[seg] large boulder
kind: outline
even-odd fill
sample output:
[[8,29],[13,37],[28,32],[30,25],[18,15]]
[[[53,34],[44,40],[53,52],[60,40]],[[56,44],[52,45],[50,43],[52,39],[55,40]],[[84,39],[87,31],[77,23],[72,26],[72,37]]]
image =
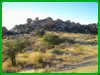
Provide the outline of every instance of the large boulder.
[[9,30],[10,31],[6,32],[6,35],[14,35],[19,34],[17,32]]
[[51,25],[55,23],[52,18],[48,17],[44,22],[43,24],[47,25]]
[[39,20],[37,16],[35,19],[35,21],[38,21]]
[[2,27],[2,34],[4,34],[8,32],[7,28],[6,27]]
[[62,22],[62,20],[58,19],[55,20],[58,22]]
[[39,48],[39,53],[46,53],[46,48],[47,47],[43,46]]
[[31,17],[30,19],[29,17],[26,21],[27,23],[31,23],[32,21]]

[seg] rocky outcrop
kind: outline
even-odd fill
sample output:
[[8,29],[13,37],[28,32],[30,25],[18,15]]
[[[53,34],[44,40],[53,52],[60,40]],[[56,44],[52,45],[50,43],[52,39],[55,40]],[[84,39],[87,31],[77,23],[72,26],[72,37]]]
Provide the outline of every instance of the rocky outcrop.
[[[28,22],[26,24],[20,25],[19,24],[18,28],[15,28],[18,30],[17,33],[21,34],[25,33],[26,30],[29,29],[29,32],[33,31],[33,30],[42,28],[49,31],[53,30],[54,31],[59,31],[57,32],[62,31],[67,32],[80,33],[78,32],[83,33],[91,34],[89,33],[98,34],[98,24],[93,23],[95,24],[81,25],[80,23],[76,23],[69,21],[71,20],[63,21],[60,19],[56,19],[56,21],[54,21],[51,17],[45,18],[47,19],[39,20],[38,16],[37,18],[36,16],[35,20],[33,20],[30,18],[29,17],[26,21]],[[13,30],[16,32],[15,29]]]
[[52,18],[51,19],[50,17],[45,20],[47,21],[44,21],[44,24],[49,25],[51,25],[55,23]]
[[2,27],[2,34],[4,34],[8,32],[7,28],[6,27]]

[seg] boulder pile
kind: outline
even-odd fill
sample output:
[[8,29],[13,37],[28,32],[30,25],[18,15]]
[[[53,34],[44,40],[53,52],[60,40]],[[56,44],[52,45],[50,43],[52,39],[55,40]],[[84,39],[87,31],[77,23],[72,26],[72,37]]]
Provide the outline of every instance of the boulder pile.
[[[38,16],[37,18],[36,16],[35,20],[33,20],[30,18],[29,17],[26,21],[27,23],[26,24],[22,24],[15,26],[12,30],[17,33],[22,34],[26,32],[28,33],[36,29],[38,29],[42,28],[46,30],[50,31],[54,30],[53,31],[61,32],[59,31],[67,32],[78,33],[93,34],[98,34],[98,22],[97,24],[93,23],[95,24],[81,25],[80,23],[76,23],[69,21],[71,20],[63,21],[60,19],[53,20],[51,17],[47,17],[46,19],[39,20]],[[4,27],[2,27],[2,33],[6,33],[8,30]]]

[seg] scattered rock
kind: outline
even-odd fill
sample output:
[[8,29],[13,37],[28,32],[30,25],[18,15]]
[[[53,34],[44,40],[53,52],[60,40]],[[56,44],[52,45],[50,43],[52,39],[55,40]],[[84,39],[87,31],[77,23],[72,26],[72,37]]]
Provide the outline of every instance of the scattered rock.
[[42,53],[46,53],[46,47],[44,46],[40,48],[39,47],[39,52]]

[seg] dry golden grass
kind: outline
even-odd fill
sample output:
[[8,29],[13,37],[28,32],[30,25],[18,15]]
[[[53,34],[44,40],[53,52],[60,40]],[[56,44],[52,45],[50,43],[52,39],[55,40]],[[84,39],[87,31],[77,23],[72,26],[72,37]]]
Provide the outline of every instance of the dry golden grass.
[[50,73],[97,73],[98,71],[98,65],[94,65],[96,66],[87,66],[79,68],[69,70],[59,71],[54,71]]
[[6,61],[2,63],[2,69],[6,69],[7,67],[12,65],[11,61],[8,62]]
[[18,72],[19,73],[36,73],[36,70],[34,69],[32,70],[26,70]]
[[25,56],[25,54],[19,54],[21,53],[17,54],[16,56],[21,57]]
[[17,73],[45,73],[47,71],[44,69],[40,69],[36,70],[35,69],[31,70],[24,70]]
[[29,59],[27,58],[23,58],[19,57],[21,58],[16,58],[16,62],[17,64],[20,63],[22,64],[30,62],[29,61]]
[[[22,63],[30,64],[34,64],[38,66],[39,66],[43,65],[39,63],[39,58],[41,58],[44,60],[42,61],[48,62],[52,62],[54,64],[61,64],[62,62],[62,65],[59,65],[55,68],[49,65],[49,64],[44,68],[46,69],[41,69],[35,70],[37,69],[20,71],[19,73],[42,73],[46,72],[45,73],[49,72],[53,70],[57,70],[64,67],[64,65],[68,65],[77,64],[81,62],[76,63],[78,62],[76,61],[80,61],[88,57],[94,56],[98,54],[98,45],[94,46],[90,45],[79,45],[85,50],[83,51],[76,51],[73,47],[65,48],[66,49],[61,49],[61,51],[71,51],[77,53],[75,54],[83,53],[83,56],[82,54],[77,56],[71,54],[67,55],[66,54],[58,55],[56,53],[56,56],[55,60],[51,61],[52,56],[55,56],[54,54],[50,53],[41,53],[32,51],[28,51],[23,54],[18,54],[16,57],[17,68],[20,70],[21,69],[21,65],[17,64],[19,63],[24,64]],[[92,41],[91,39],[87,40],[83,39],[86,38],[87,34],[83,34],[77,33],[79,34],[69,33],[59,33],[53,32],[54,33],[52,34],[59,35],[60,38],[67,37],[71,37],[71,38],[75,37],[79,37],[83,38],[81,39],[76,38],[75,41],[82,41],[80,42],[84,41],[82,42],[86,41],[90,42]],[[98,68],[97,68],[97,64],[96,66],[92,67],[94,66],[89,66],[75,69],[71,70],[58,71],[61,73],[65,73],[63,72],[70,73],[76,72],[79,73],[77,72],[83,73],[87,73],[91,71],[92,72],[96,72]],[[35,41],[36,42],[29,47],[35,48],[33,47],[39,47],[40,42],[41,44],[41,39],[43,38],[32,37],[34,36],[29,36],[29,38],[31,41]],[[12,64],[11,66],[11,61],[6,61],[2,63],[2,69],[5,70],[3,69],[8,69],[9,65],[11,68]],[[49,52],[53,51],[53,49],[48,49],[47,52]],[[48,31],[47,32],[46,30],[46,34],[48,34],[53,33]],[[59,61],[59,59],[63,59],[64,60],[63,62]],[[98,60],[96,59],[92,59],[91,60],[87,60],[87,61]],[[28,56],[28,58],[24,58],[27,54]],[[96,39],[92,39],[94,40],[97,40],[98,41],[97,37]],[[7,40],[10,41],[14,41],[12,40]],[[2,41],[5,42],[5,40]],[[93,69],[95,69],[96,67],[96,70]]]
[[67,58],[69,56],[65,54],[64,54],[60,56],[56,56],[56,59],[60,59]]

